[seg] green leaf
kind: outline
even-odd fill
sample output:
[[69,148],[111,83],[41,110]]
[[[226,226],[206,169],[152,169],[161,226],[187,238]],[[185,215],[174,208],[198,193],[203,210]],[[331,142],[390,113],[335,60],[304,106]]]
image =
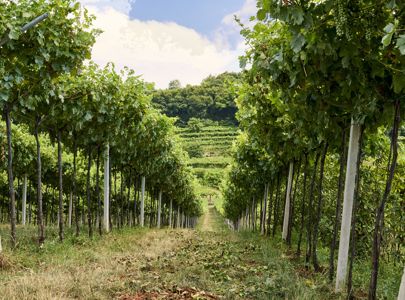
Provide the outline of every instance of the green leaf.
[[241,69],[245,69],[247,62],[247,61],[246,57],[240,57],[239,62],[240,67]]
[[294,52],[296,53],[300,52],[303,46],[305,45],[306,41],[303,35],[299,34],[295,36],[294,37],[291,42],[291,46]]
[[303,23],[304,19],[304,14],[302,8],[297,8],[292,10],[292,17],[294,20],[294,24],[297,25],[301,25]]
[[38,56],[35,56],[35,63],[40,66],[42,66],[44,62],[43,58]]
[[22,16],[25,18],[31,18],[32,17],[32,13],[28,12],[30,11],[26,11],[24,12],[23,12]]
[[396,46],[399,50],[402,55],[405,55],[405,35],[400,35],[398,39],[397,40]]
[[5,102],[8,101],[8,94],[0,92],[0,100]]
[[17,40],[19,38],[20,32],[15,30],[11,30],[8,34],[8,37],[12,40]]
[[396,73],[393,77],[393,84],[394,92],[399,94],[403,90],[405,90],[405,74],[401,73]]
[[262,21],[266,19],[266,15],[267,15],[266,11],[264,9],[260,9],[257,13],[257,19],[260,21]]
[[388,4],[387,2],[387,8],[392,9],[396,7],[397,5],[395,0],[391,0]]
[[350,64],[350,60],[349,56],[346,56],[342,58],[342,64],[343,68],[348,68]]
[[384,31],[384,32],[388,33],[392,33],[394,31],[395,27],[395,25],[391,23],[389,23],[389,24],[385,26]]
[[390,34],[386,34],[382,39],[382,43],[384,47],[386,47],[390,44],[392,39],[393,33],[388,33]]
[[87,112],[84,118],[86,122],[87,121],[88,121],[92,119],[92,114],[89,112]]

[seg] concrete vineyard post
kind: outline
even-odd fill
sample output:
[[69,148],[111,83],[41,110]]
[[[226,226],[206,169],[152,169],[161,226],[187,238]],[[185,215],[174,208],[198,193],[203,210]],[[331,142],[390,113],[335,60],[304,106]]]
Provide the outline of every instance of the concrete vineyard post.
[[69,202],[68,219],[68,227],[70,228],[72,224],[72,216],[73,200],[73,195],[71,190],[69,198]]
[[104,159],[104,215],[103,224],[105,232],[109,232],[109,181],[109,177],[110,173],[109,172],[110,168],[109,166],[110,162],[109,157],[109,147],[108,143],[105,150]]
[[172,222],[173,206],[173,202],[171,198],[170,200],[169,215],[169,227],[172,228]]
[[162,191],[159,191],[158,208],[157,226],[159,229],[161,226],[161,213],[162,197]]
[[261,219],[262,217],[261,225],[262,223],[261,230],[261,234],[264,235],[265,231],[266,216],[267,210],[266,211],[267,206],[268,190],[268,184],[265,184],[264,193],[264,203],[262,213]]
[[286,240],[288,232],[289,223],[290,217],[289,215],[290,211],[291,193],[292,187],[293,173],[293,169],[294,163],[290,161],[287,189],[285,207],[284,214],[283,229],[282,236],[283,240]]
[[143,176],[141,180],[141,195],[140,212],[140,226],[143,227],[144,227],[144,210],[145,192],[145,182],[146,180],[144,176]]
[[177,224],[176,228],[179,228],[180,226],[180,206],[178,206],[177,209],[177,219],[176,217]]
[[27,174],[24,174],[23,182],[22,201],[22,225],[26,225],[26,210],[27,192]]
[[339,247],[337,268],[336,283],[335,288],[336,292],[343,291],[346,282],[349,246],[353,204],[353,200],[355,191],[356,173],[356,169],[358,157],[360,136],[361,132],[361,126],[352,121],[350,130],[349,151],[348,149],[347,166],[344,193],[344,197],[342,215],[341,230],[340,234]]
[[[405,266],[404,269],[401,282],[399,291],[397,300],[401,300],[405,299]],[[1,243],[0,245],[1,247]]]

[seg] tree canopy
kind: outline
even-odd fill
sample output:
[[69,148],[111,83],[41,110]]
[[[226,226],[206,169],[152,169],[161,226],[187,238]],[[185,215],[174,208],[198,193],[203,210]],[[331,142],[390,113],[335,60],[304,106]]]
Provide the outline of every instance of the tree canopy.
[[232,124],[236,124],[235,114],[236,112],[235,100],[236,96],[234,89],[234,85],[239,81],[239,74],[235,73],[224,73],[217,76],[210,76],[202,81],[200,85],[193,86],[189,85],[182,87],[179,81],[172,81],[168,89],[162,90],[158,90],[154,93],[152,101],[157,108],[170,117],[179,117],[178,125],[186,125],[191,118],[208,119],[215,121],[223,121]]

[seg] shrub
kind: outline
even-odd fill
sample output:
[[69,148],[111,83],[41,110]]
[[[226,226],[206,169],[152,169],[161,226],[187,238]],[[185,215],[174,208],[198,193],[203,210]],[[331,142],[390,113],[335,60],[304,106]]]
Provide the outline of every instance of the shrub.
[[201,146],[202,145],[196,144],[191,144],[187,149],[187,151],[188,153],[191,158],[198,158],[203,156],[204,152]]

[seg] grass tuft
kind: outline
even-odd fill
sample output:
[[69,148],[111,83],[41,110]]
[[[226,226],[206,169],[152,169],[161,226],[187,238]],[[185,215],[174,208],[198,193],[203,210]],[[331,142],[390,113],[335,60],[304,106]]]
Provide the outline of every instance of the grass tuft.
[[0,270],[3,271],[12,269],[14,265],[10,258],[4,254],[2,253],[0,253]]

